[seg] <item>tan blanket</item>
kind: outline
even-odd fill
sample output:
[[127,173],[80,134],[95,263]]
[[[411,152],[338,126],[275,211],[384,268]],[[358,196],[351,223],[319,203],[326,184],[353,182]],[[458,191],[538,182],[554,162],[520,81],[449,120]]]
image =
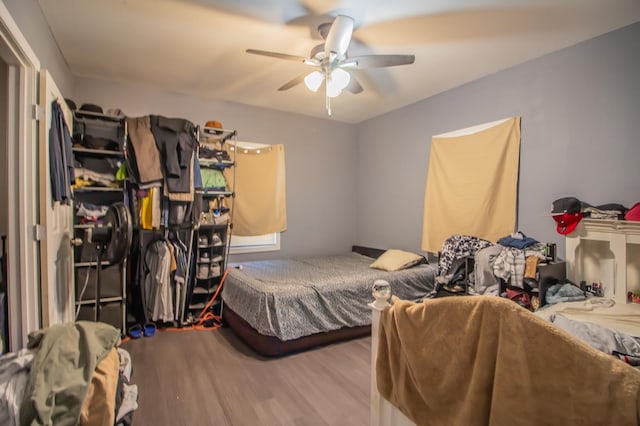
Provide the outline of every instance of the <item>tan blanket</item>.
[[418,425],[634,425],[639,424],[640,372],[607,354],[599,352],[558,328],[507,300],[489,296],[453,297],[426,301],[419,304],[400,300],[382,313],[376,369],[378,391]]

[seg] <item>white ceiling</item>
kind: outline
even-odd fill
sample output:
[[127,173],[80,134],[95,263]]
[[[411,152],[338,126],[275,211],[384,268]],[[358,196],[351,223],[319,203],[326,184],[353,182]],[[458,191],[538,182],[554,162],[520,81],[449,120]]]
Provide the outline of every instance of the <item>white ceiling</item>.
[[275,90],[297,75],[310,71],[309,66],[300,63],[247,54],[246,48],[273,51],[308,57],[310,50],[321,42],[314,31],[318,24],[339,13],[355,17],[357,27],[348,54],[415,54],[415,64],[385,69],[357,70],[357,76],[365,90],[361,94],[344,93],[332,101],[334,120],[356,123],[412,103],[494,72],[630,24],[640,20],[640,0],[335,0],[38,0],[72,73],[77,76],[150,84],[186,94],[326,118],[323,94],[310,92],[303,84],[282,92]]

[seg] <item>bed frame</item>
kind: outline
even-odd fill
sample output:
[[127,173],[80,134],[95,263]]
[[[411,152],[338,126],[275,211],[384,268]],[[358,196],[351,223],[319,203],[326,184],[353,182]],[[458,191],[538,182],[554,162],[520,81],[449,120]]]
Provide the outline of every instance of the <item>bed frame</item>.
[[[240,316],[232,310],[225,306],[223,312],[223,318],[224,324],[229,326],[235,334],[248,344],[251,348],[261,355],[269,357],[282,356],[288,354],[305,350],[313,347],[370,335],[371,331],[371,326],[348,327],[327,332],[318,333],[298,338],[293,340],[283,341],[274,336],[262,335]],[[386,250],[360,246],[352,246],[352,252],[364,255],[376,259]]]
[[369,335],[371,332],[371,326],[363,326],[340,329],[301,337],[293,340],[283,341],[274,336],[269,336],[260,334],[249,324],[237,314],[227,307],[225,307],[223,314],[224,321],[233,331],[237,335],[254,350],[261,355],[269,357],[275,357],[305,350],[313,347]]

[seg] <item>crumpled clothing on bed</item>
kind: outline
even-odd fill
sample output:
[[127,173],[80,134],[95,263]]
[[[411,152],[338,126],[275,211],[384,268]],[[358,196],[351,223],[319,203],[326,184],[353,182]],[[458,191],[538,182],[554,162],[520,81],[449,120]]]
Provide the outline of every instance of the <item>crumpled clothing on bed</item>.
[[562,302],[580,301],[586,299],[584,292],[579,288],[574,285],[567,283],[559,283],[549,287],[547,291],[545,296],[545,300],[547,304],[554,304]]
[[640,356],[640,339],[619,331],[597,324],[590,322],[572,320],[560,314],[553,314],[549,317],[549,321],[569,333],[596,349],[609,354],[616,352],[634,356]]

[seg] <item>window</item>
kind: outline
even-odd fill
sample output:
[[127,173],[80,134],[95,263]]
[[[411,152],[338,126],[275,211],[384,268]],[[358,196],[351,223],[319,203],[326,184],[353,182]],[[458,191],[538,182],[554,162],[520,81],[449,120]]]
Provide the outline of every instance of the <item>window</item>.
[[[233,178],[242,182],[237,186],[242,186],[246,191],[240,191],[235,201],[235,208],[238,216],[234,220],[236,226],[242,230],[242,236],[232,234],[230,244],[230,254],[275,251],[280,250],[280,232],[286,228],[286,214],[284,210],[284,154],[282,150],[281,161],[265,163],[273,167],[282,167],[281,188],[268,186],[255,188],[258,182],[265,184],[264,180],[257,181],[251,173],[262,173],[266,172],[261,164],[254,162],[259,158],[255,155],[266,156],[265,161],[270,161],[266,158],[272,158],[272,149],[283,149],[283,147],[249,142],[238,141],[236,145],[237,149],[236,158],[239,164],[247,165],[245,170],[239,167],[235,170],[236,174]],[[252,198],[251,194],[256,192],[263,194],[281,194],[281,211],[283,224],[267,226],[255,226],[261,219],[269,215],[259,213],[256,220],[255,212],[264,212],[265,207],[269,213],[279,210],[263,203],[264,200]],[[260,233],[270,231],[277,231],[259,235],[251,235],[252,232]],[[277,178],[271,185],[277,184]],[[269,176],[268,169],[265,176]],[[248,173],[242,174],[243,171]]]
[[230,253],[234,254],[273,251],[277,251],[280,250],[280,233],[277,232],[259,236],[236,236],[232,235],[230,245]]

